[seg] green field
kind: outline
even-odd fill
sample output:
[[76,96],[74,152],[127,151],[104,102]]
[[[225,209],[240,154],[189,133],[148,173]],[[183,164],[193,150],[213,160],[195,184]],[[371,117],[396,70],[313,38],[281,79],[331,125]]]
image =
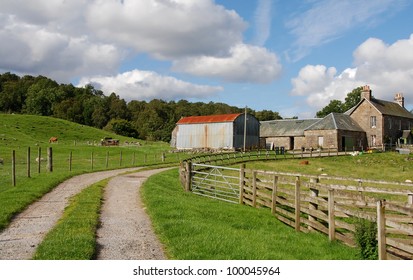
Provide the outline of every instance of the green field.
[[[4,228],[9,222],[12,216],[49,191],[58,184],[71,176],[83,173],[101,170],[166,163],[177,163],[180,155],[169,153],[169,144],[162,142],[148,142],[121,136],[105,131],[55,118],[39,116],[0,114],[0,157],[3,162],[0,166],[0,229]],[[39,147],[41,151],[41,158],[47,159],[47,151],[50,146],[52,148],[53,158],[53,172],[48,171],[46,160],[41,162],[39,174],[37,159]],[[100,145],[100,140],[105,137],[111,137],[120,140],[121,146],[104,147]],[[15,186],[13,186],[12,165],[12,154],[14,150],[15,156]],[[27,157],[29,147],[30,149],[30,179],[28,176]],[[49,140],[51,136],[58,137],[58,143],[49,144]],[[125,145],[126,141],[130,143],[139,142],[139,145]],[[69,159],[71,154],[72,160],[70,165]],[[162,155],[166,156],[162,162]]]
[[386,152],[382,153],[379,152],[375,153],[366,153],[356,156],[346,156],[304,159],[309,161],[309,165],[301,165],[302,159],[295,159],[271,161],[264,161],[248,162],[245,167],[260,170],[272,170],[280,172],[285,172],[298,173],[312,175],[319,175],[324,174],[328,176],[345,177],[359,179],[357,178],[376,180],[391,181],[403,183],[406,180],[413,180],[413,157],[408,155],[402,155],[396,152]]

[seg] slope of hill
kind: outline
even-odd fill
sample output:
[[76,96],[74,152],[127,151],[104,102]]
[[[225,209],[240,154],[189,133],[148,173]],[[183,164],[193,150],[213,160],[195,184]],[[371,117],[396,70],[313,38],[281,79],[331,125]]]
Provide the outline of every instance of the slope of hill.
[[30,115],[4,114],[0,114],[0,146],[17,147],[27,145],[40,145],[48,143],[50,137],[57,137],[60,144],[73,144],[75,141],[81,143],[94,142],[98,142],[105,137],[112,137],[118,139],[121,141],[138,141],[135,139],[126,137],[84,125],[82,125],[64,120],[50,117]]

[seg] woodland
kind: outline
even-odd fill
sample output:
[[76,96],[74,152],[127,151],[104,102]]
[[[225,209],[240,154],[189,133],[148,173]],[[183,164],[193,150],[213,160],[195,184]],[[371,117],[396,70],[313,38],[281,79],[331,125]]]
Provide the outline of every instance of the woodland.
[[[207,103],[199,102],[190,102],[186,100],[172,101],[166,101],[159,99],[154,99],[149,101],[141,100],[132,100],[127,102],[114,92],[107,96],[102,91],[97,89],[92,84],[84,87],[76,87],[71,84],[61,84],[45,76],[34,76],[26,75],[21,77],[9,72],[0,74],[0,112],[8,113],[49,116],[66,120],[114,132],[121,135],[152,141],[170,141],[171,133],[180,117],[191,116],[236,113],[243,113],[246,108],[240,108],[222,103],[211,102]],[[278,112],[274,112],[269,110],[257,111],[248,108],[247,111],[261,121],[267,120],[282,119]]]

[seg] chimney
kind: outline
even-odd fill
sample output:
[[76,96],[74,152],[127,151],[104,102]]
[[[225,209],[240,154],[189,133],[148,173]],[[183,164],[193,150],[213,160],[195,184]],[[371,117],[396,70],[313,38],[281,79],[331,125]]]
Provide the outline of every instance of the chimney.
[[371,90],[369,86],[368,85],[364,85],[366,86],[363,86],[361,93],[361,100],[365,99],[370,100],[371,100],[372,95],[371,94]]
[[404,108],[404,98],[402,93],[396,93],[394,100],[395,101],[402,107]]

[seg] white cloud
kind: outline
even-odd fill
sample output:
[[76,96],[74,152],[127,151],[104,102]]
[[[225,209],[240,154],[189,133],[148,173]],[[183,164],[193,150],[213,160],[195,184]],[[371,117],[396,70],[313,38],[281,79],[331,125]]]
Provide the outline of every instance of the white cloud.
[[412,106],[413,102],[413,34],[407,39],[399,40],[391,45],[385,44],[382,40],[371,38],[362,43],[353,53],[355,67],[346,69],[338,75],[334,67],[327,68],[326,66],[320,65],[314,66],[309,64],[301,69],[297,77],[291,80],[293,87],[291,94],[296,95],[307,96],[307,104],[317,110],[321,109],[333,99],[344,100],[348,92],[352,91],[355,88],[367,84],[372,88],[373,94],[376,98],[392,101],[396,92],[401,92],[405,95],[406,104]]
[[[0,44],[0,70],[17,72],[23,74],[39,74],[46,75],[61,82],[68,82],[83,76],[101,76],[114,75],[126,58],[142,53],[147,54],[153,58],[173,61],[174,69],[195,75],[216,78],[233,82],[252,82],[264,83],[272,81],[278,76],[281,67],[275,54],[263,48],[244,45],[242,42],[247,23],[234,11],[217,4],[212,0],[199,0],[195,1],[185,0],[90,0],[41,0],[35,1],[13,0],[3,0],[0,15],[0,40],[6,43]],[[263,21],[258,23],[261,34],[260,41],[264,42],[268,36],[270,19],[264,9],[270,4],[268,0],[261,0],[257,14],[266,15]],[[207,62],[206,66],[200,66],[199,62]]]
[[58,80],[68,82],[71,77],[96,72],[99,68],[99,72],[107,74],[113,73],[113,70],[117,68],[124,54],[114,46],[109,44],[91,42],[87,36],[73,37],[66,34],[52,31],[44,27],[17,21],[13,16],[3,16],[1,20],[3,28],[0,31],[0,41],[6,42],[0,45],[0,68],[10,72],[10,70],[23,73],[35,73],[45,75]]
[[170,100],[178,98],[202,98],[214,95],[224,89],[220,87],[193,84],[168,76],[163,76],[151,71],[144,71],[135,70],[126,72],[113,76],[99,76],[83,78],[80,81],[78,86],[84,86],[88,84],[94,85],[96,89],[101,89],[107,96],[113,92],[126,100],[141,99],[147,100],[155,98]]
[[208,56],[192,57],[175,61],[173,65],[173,70],[189,73],[193,75],[216,78],[231,82],[252,83],[270,83],[279,77],[282,68],[277,56],[266,49],[261,47],[254,46],[243,44],[238,44],[231,48],[228,56],[218,57]]
[[199,0],[195,1],[181,0],[144,0],[134,1],[130,0],[116,1],[96,0],[87,9],[87,22],[89,27],[97,36],[101,40],[115,41],[124,46],[133,48],[139,52],[146,52],[156,57],[169,59],[191,55],[215,55],[225,53],[234,43],[242,42],[242,34],[247,25],[236,12],[227,10],[222,6],[217,5],[211,0]]
[[319,1],[311,1],[311,8],[302,13],[298,13],[285,24],[295,38],[292,50],[289,50],[289,55],[295,61],[301,59],[310,52],[312,48],[320,46],[340,37],[346,32],[356,27],[360,29],[360,26],[370,27],[392,14],[394,11],[402,9],[407,1],[403,0],[383,0],[369,1],[347,0],[340,1],[332,0],[323,0]]
[[269,37],[270,36],[272,16],[271,17],[272,4],[272,0],[259,0],[258,5],[256,9],[254,14],[255,28],[255,32],[253,41],[255,45],[263,46]]

